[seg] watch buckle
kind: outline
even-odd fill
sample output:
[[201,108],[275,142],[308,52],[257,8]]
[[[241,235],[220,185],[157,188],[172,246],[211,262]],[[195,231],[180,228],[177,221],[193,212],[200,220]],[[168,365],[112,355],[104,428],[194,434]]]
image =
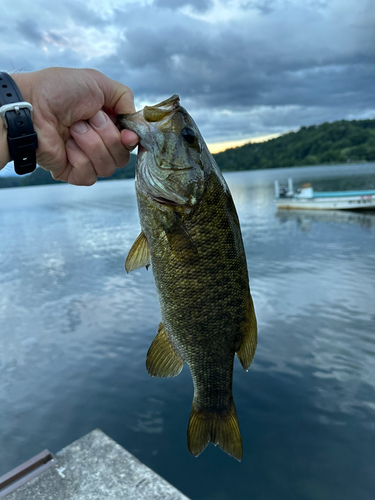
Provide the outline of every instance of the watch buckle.
[[5,114],[10,111],[15,111],[16,114],[20,114],[20,109],[27,109],[29,110],[31,115],[31,120],[33,116],[33,108],[31,104],[27,102],[17,102],[15,103],[7,104],[0,107],[0,115],[6,129],[8,128],[8,125]]

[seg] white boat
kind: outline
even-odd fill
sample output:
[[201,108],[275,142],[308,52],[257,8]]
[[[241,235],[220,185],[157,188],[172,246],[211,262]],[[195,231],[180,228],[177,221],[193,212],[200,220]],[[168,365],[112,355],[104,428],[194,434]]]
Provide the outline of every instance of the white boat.
[[289,177],[287,189],[284,187],[280,188],[278,181],[275,181],[275,200],[278,209],[337,210],[371,209],[375,209],[375,190],[338,191],[330,192],[318,192],[314,191],[312,185],[309,183],[304,184],[294,193],[293,182]]

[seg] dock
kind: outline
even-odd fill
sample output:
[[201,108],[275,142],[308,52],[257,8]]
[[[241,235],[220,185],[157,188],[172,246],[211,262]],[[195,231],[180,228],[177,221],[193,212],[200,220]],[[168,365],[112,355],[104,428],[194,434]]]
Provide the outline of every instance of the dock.
[[190,500],[185,495],[141,462],[125,449],[100,430],[96,429],[61,450],[54,455],[46,450],[24,464],[0,478],[0,497],[9,500],[159,500]]

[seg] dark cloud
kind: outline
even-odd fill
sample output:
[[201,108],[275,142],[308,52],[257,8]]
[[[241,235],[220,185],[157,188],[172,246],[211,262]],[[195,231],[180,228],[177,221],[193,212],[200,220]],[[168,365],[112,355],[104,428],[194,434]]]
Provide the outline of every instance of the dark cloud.
[[275,10],[276,6],[276,0],[249,0],[241,4],[241,8],[245,10],[249,10],[251,9],[260,11],[263,14],[269,14]]
[[[229,30],[218,33],[212,33],[188,26],[155,30],[151,28],[129,29],[126,33],[126,39],[119,47],[119,54],[126,65],[136,70],[132,84],[138,92],[145,95],[180,92],[197,99],[205,106],[220,106],[240,109],[244,106],[263,105],[321,105],[338,106],[348,104],[362,106],[375,106],[375,94],[371,91],[375,70],[374,58],[365,53],[334,54],[317,51],[294,50],[290,53],[288,45],[272,48],[261,44],[245,34]],[[142,75],[142,79],[137,79],[136,75]]]
[[66,2],[64,5],[66,12],[66,16],[72,19],[78,23],[82,26],[90,26],[100,28],[107,26],[114,21],[110,18],[113,16],[107,16],[101,15],[95,12],[91,9],[89,4],[80,4],[77,2]]
[[[290,0],[244,0],[240,3],[239,7],[244,10],[255,10],[265,15],[272,13],[276,11],[285,10],[291,10],[292,6]],[[304,0],[304,7],[307,9],[311,9],[315,10],[320,9],[324,9],[329,5],[329,0]],[[296,8],[298,6],[295,4]]]
[[[195,116],[204,133],[210,140],[241,137],[279,132],[305,125],[346,118],[375,117],[375,94],[372,89],[375,76],[375,15],[369,0],[344,0],[333,2],[322,0],[233,0],[212,2],[208,0],[156,0],[152,3],[128,2],[115,9],[97,9],[82,2],[68,3],[63,0],[56,7],[55,19],[51,19],[49,11],[36,22],[21,20],[18,24],[19,39],[34,43],[33,51],[22,44],[0,53],[0,68],[27,64],[30,69],[51,65],[95,67],[112,77],[122,81],[133,89],[137,102],[153,104],[175,93],[180,94],[183,103]],[[98,44],[110,39],[109,55],[98,57],[95,48],[86,52],[84,37],[81,48],[69,39],[65,26],[73,23],[72,35],[96,32]],[[188,15],[180,8],[189,4],[193,9]],[[6,39],[0,31],[0,41]],[[44,50],[34,50],[43,44]]]
[[48,34],[48,36],[51,40],[57,44],[66,44],[66,39],[57,33],[50,31]]
[[44,39],[43,35],[39,29],[35,22],[29,19],[25,19],[27,20],[18,21],[16,27],[17,31],[18,31],[20,36],[36,45],[40,45],[43,43]]
[[[370,32],[371,19],[357,17],[344,33],[313,10],[298,9],[290,19],[290,13],[272,12],[281,3],[253,0],[252,7],[268,9],[264,25],[252,24],[252,29],[237,19],[220,25],[206,23],[204,20],[176,17],[157,18],[157,22],[137,24],[127,29],[117,51],[119,59],[114,55],[103,63],[105,68],[113,67],[117,60],[121,65],[115,71],[120,78],[133,88],[137,98],[153,103],[178,92],[188,107],[194,110],[209,135],[221,140],[225,137],[253,134],[264,134],[284,131],[289,128],[343,118],[368,116],[368,110],[375,112],[375,95],[372,89],[375,76],[375,53],[371,38],[363,35]],[[326,3],[309,1],[309,9],[314,4],[327,9]],[[220,115],[220,110],[231,110],[231,115]]]
[[209,9],[213,4],[212,0],[156,0],[154,3],[156,6],[169,8],[170,9],[177,9],[184,6],[188,5],[199,11],[203,12]]

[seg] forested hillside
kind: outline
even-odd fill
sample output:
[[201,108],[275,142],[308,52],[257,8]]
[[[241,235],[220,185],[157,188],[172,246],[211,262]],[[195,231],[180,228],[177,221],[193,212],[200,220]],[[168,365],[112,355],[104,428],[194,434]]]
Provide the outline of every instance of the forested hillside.
[[[359,120],[347,121],[343,120],[331,123],[324,123],[318,126],[301,127],[299,131],[285,134],[277,138],[261,143],[249,143],[243,146],[227,150],[214,156],[221,170],[228,171],[290,167],[291,166],[315,165],[367,161],[375,161],[375,120]],[[0,187],[11,187],[57,183],[52,178],[50,173],[38,168],[33,174],[22,177],[14,177],[0,178]],[[115,179],[130,178],[134,177],[136,157],[131,154],[131,162],[123,169],[116,171],[109,179]]]
[[375,161],[375,120],[359,120],[347,121],[343,120],[331,123],[324,123],[318,126],[302,127],[298,132],[291,132],[262,143],[251,143],[216,154],[215,158],[221,170],[226,171],[288,167],[292,166],[315,165],[364,161]]

